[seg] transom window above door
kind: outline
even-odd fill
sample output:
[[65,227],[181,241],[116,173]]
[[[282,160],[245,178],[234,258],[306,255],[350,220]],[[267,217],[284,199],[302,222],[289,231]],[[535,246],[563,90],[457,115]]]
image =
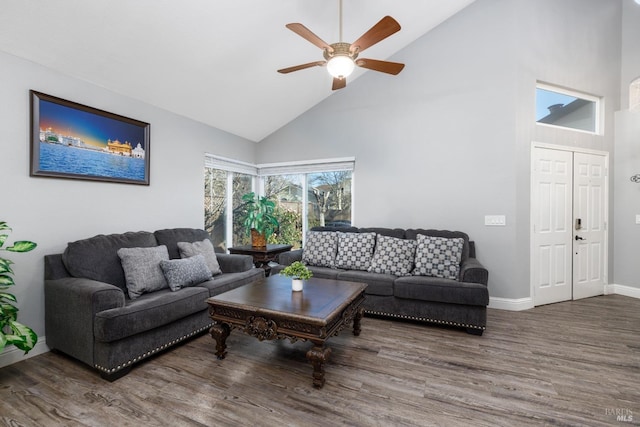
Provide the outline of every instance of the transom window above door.
[[536,123],[541,125],[558,127],[591,133],[600,134],[600,119],[601,99],[597,97],[542,83],[536,84]]

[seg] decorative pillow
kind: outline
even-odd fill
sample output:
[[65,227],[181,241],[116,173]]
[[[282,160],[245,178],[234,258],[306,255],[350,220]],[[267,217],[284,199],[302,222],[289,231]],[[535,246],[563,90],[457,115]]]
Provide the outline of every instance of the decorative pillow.
[[124,271],[127,289],[130,299],[136,299],[144,293],[156,291],[168,287],[164,275],[160,266],[160,261],[169,259],[168,251],[165,245],[146,248],[120,248],[117,253],[121,260],[122,267]]
[[413,271],[413,275],[420,275],[458,280],[464,240],[461,238],[447,238],[428,236],[419,234],[417,237],[417,243],[415,259],[415,267]]
[[177,244],[181,258],[188,258],[199,254],[203,255],[205,261],[207,266],[213,275],[219,274],[222,272],[220,267],[212,244],[208,238],[201,241],[192,242],[178,242]]
[[305,247],[303,251],[302,262],[307,265],[315,266],[334,267],[338,241],[338,236],[336,232],[326,232],[308,231],[306,236]]
[[171,290],[176,291],[182,288],[195,285],[211,279],[212,274],[208,267],[202,254],[199,254],[194,256],[182,259],[164,260],[160,261],[160,266]]
[[335,263],[335,267],[340,268],[354,270],[368,270],[371,264],[375,247],[376,237],[376,233],[349,233],[337,232],[338,236],[338,248]]
[[416,240],[391,237],[378,234],[375,251],[369,271],[375,273],[389,274],[399,276],[411,275],[414,262],[416,246],[417,244]]

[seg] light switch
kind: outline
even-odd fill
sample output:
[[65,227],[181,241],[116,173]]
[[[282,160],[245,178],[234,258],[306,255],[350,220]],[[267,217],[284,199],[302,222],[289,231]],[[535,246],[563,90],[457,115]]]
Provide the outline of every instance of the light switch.
[[506,216],[504,215],[485,215],[485,225],[490,226],[505,226],[506,224]]

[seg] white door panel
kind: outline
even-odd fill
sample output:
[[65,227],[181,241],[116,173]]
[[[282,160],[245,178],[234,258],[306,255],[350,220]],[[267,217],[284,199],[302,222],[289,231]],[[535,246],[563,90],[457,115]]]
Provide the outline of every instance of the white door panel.
[[533,219],[534,227],[532,257],[532,276],[534,292],[534,304],[538,305],[571,299],[572,294],[571,275],[572,228],[571,223],[572,197],[572,169],[571,165],[572,159],[571,153],[560,151],[535,148],[533,154],[533,186],[532,190],[534,213]]
[[574,247],[574,269],[573,300],[603,294],[605,283],[605,243],[606,239],[605,210],[606,203],[605,198],[606,173],[605,156],[581,153],[574,153],[574,167],[576,171],[574,178],[574,217],[581,222],[581,228],[575,230]]

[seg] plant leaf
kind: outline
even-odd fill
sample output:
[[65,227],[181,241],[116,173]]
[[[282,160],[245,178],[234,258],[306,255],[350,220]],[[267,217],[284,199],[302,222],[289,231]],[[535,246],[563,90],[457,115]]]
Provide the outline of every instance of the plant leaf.
[[7,224],[6,222],[2,221],[0,221],[0,230],[11,230],[11,229]]
[[16,321],[10,321],[9,324],[12,330],[17,336],[21,338],[20,343],[14,343],[15,346],[24,351],[27,352],[33,348],[37,342],[38,336],[31,328]]
[[5,334],[0,329],[0,354],[8,342],[7,341]]
[[32,250],[36,248],[37,244],[33,242],[29,241],[16,241],[13,245],[6,248],[7,251],[16,252],[27,252]]
[[0,307],[0,318],[2,319],[17,320],[17,316],[18,308],[10,304],[1,304]]
[[11,294],[2,292],[0,292],[0,299],[5,299],[13,302],[17,302],[17,300],[15,296]]
[[4,244],[8,236],[7,234],[0,234],[0,246],[1,248]]
[[15,283],[12,277],[6,274],[0,274],[0,286],[10,286],[15,285]]
[[8,273],[9,274],[13,274],[13,272],[8,263],[4,263],[0,262],[0,274]]

